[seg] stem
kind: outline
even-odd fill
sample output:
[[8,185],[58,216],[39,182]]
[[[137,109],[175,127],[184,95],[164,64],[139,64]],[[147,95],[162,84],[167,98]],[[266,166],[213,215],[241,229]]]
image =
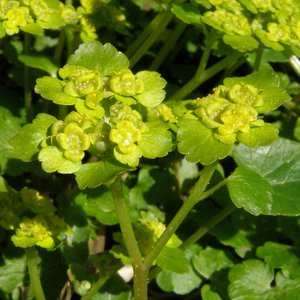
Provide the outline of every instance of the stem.
[[[31,83],[30,68],[25,65],[24,68],[24,102],[26,114],[26,120],[29,124],[32,120],[32,100],[31,87]],[[25,56],[30,54],[30,46],[31,42],[30,35],[26,33],[25,32],[24,39],[24,52]]]
[[155,59],[152,63],[149,68],[149,70],[158,70],[161,65],[165,60],[165,59],[168,55],[173,49],[176,43],[184,31],[187,26],[188,25],[182,22],[181,22],[179,23],[178,23],[173,32],[170,34],[165,42],[163,47],[158,54]]
[[28,270],[31,283],[36,300],[46,300],[41,283],[40,279],[38,266],[37,259],[38,258],[36,250],[34,247],[30,247],[25,249],[25,254],[26,252]]
[[65,30],[61,30],[59,36],[58,42],[55,49],[54,55],[54,59],[58,64],[59,65],[63,50],[66,37],[66,35]]
[[256,55],[254,65],[253,67],[254,71],[258,71],[260,69],[263,53],[264,48],[261,45],[256,51]]
[[160,237],[154,246],[150,251],[145,258],[144,262],[146,266],[151,266],[152,263],[162,250],[177,229],[182,223],[188,214],[194,206],[196,204],[203,199],[204,192],[215,170],[217,162],[216,162],[204,167],[202,174],[195,186],[192,192],[166,228],[164,232]]
[[121,182],[118,177],[110,186],[118,219],[120,226],[125,245],[127,249],[129,255],[132,261],[134,272],[134,295],[136,300],[147,300],[147,286],[148,282],[147,279],[150,266],[146,267],[143,261],[143,259],[136,240],[129,215],[128,209],[123,195]]
[[202,226],[187,239],[185,240],[181,246],[181,248],[186,248],[190,245],[197,242],[200,239],[214,227],[220,222],[233,212],[236,208],[233,204],[232,202],[231,204],[226,207],[223,209],[207,222],[206,225]]
[[[191,93],[203,83],[224,69],[230,64],[235,61],[239,58],[239,55],[235,53],[231,53],[231,54],[223,59],[204,71],[197,77],[195,76],[180,89],[174,94],[170,97],[170,100],[181,100]],[[198,72],[196,74],[201,72],[196,71]],[[199,66],[200,68],[200,63]]]
[[105,272],[99,272],[99,277],[97,281],[93,284],[91,288],[81,299],[82,300],[90,300],[107,281],[115,274],[120,267],[120,265],[118,264],[114,266],[113,265],[110,269],[106,269]]
[[173,18],[173,14],[169,11],[165,11],[161,14],[160,18],[155,25],[151,33],[147,39],[144,42],[136,51],[131,57],[130,60],[130,66],[134,68],[135,65],[158,38],[169,23],[172,19]]

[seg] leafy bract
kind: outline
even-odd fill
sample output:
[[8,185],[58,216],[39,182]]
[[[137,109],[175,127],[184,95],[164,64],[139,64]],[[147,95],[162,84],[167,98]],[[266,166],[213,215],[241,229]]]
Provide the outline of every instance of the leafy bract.
[[138,141],[138,145],[141,150],[144,157],[149,158],[163,157],[164,156],[173,149],[173,137],[168,125],[162,122],[150,122],[146,123],[148,128],[148,130],[142,134],[142,137],[140,141]]
[[232,48],[237,50],[241,52],[251,51],[257,48],[258,48],[259,44],[257,40],[251,36],[245,36],[233,35],[229,35],[225,34],[223,37],[223,41],[227,44],[231,46]]
[[184,22],[184,23],[198,25],[202,24],[200,12],[196,6],[192,4],[186,3],[182,3],[180,4],[172,4],[172,11],[175,15],[178,18]]
[[104,45],[97,41],[83,44],[82,43],[79,47],[75,52],[68,60],[68,64],[82,66],[92,70],[96,70],[103,76],[111,75],[116,72],[122,69],[127,69],[129,66],[129,62],[126,56],[110,44],[108,43]]
[[300,192],[300,178],[299,174],[300,166],[300,144],[286,139],[280,138],[270,146],[255,148],[250,148],[241,144],[235,147],[232,155],[240,167],[231,175],[228,185],[230,195],[234,203],[239,207],[243,207],[251,213],[256,214],[281,215],[295,216],[300,214],[299,194]]
[[177,134],[178,145],[178,149],[180,153],[185,154],[188,161],[193,162],[200,162],[204,165],[207,165],[217,160],[226,157],[231,151],[232,145],[220,142],[214,138],[211,130],[206,127],[200,122],[196,120],[192,119],[182,119],[179,123],[178,136]]
[[48,100],[50,100],[57,104],[64,105],[74,105],[79,99],[79,98],[68,95],[63,91],[63,87],[62,83],[59,79],[47,76],[37,79],[37,83],[35,87],[35,92],[41,94],[42,97]]
[[116,175],[124,171],[129,167],[123,165],[116,161],[102,160],[104,161],[97,161],[99,162],[83,164],[79,170],[75,173],[77,182],[80,189],[84,189],[87,187],[94,188],[103,184],[108,184],[114,179]]
[[10,140],[10,144],[12,147],[10,157],[23,160],[23,161],[28,162],[36,159],[36,156],[40,149],[40,144],[47,136],[47,132],[49,128],[57,119],[50,115],[43,113],[37,115],[33,122],[22,127],[18,134]]

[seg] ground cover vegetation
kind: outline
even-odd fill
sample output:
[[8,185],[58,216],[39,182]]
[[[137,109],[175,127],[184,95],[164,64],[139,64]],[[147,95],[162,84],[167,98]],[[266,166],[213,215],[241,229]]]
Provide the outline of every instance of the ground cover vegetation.
[[0,53],[1,57],[0,118],[0,298],[4,300],[50,300],[159,299],[246,300],[299,299],[300,291],[300,108],[300,0],[163,0],[159,1],[145,0],[0,0]]

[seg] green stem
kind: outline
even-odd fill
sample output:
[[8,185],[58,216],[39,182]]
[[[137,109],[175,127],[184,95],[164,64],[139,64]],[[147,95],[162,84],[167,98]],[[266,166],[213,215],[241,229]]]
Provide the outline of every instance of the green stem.
[[38,265],[38,261],[37,263],[38,258],[35,247],[25,248],[25,250],[27,261],[28,271],[31,282],[31,286],[32,286],[35,297],[36,300],[46,300],[41,283],[40,279]]
[[216,162],[206,166],[205,166],[200,177],[188,199],[187,199],[166,228],[164,232],[160,237],[154,246],[150,251],[145,258],[144,262],[147,267],[151,267],[152,263],[162,250],[177,229],[182,223],[188,214],[194,206],[196,204],[203,199],[204,192],[215,170],[217,163]]
[[130,66],[134,68],[135,65],[158,38],[169,23],[172,19],[173,18],[173,14],[172,13],[168,11],[164,11],[155,25],[155,28],[154,28],[149,36],[144,42],[136,51],[131,57],[130,60]]
[[[26,118],[28,124],[32,121],[32,100],[31,85],[31,81],[30,68],[25,65],[24,68],[24,102],[26,114]],[[29,34],[25,33],[24,38],[24,52],[25,56],[30,54],[30,49],[31,39]]]
[[200,239],[214,227],[229,215],[237,208],[231,203],[231,204],[226,207],[223,209],[212,218],[203,226],[201,227],[195,232],[187,239],[184,242],[181,246],[181,248],[186,248],[190,245],[195,243]]
[[172,33],[170,34],[165,42],[163,47],[158,54],[152,63],[149,68],[149,70],[158,70],[161,65],[165,60],[169,53],[173,50],[175,45],[187,26],[188,25],[182,22],[179,22]]
[[123,195],[121,182],[118,177],[110,186],[119,223],[126,248],[131,259],[134,271],[134,295],[136,300],[147,300],[147,287],[148,281],[147,281],[149,269],[151,267],[145,267],[142,256],[135,237],[130,218],[128,209]]
[[[235,53],[233,53],[228,56],[212,66],[204,71],[199,75],[201,76],[195,76],[180,89],[174,94],[170,97],[170,100],[181,100],[191,93],[203,83],[224,69],[230,64],[237,60],[240,56]],[[197,71],[197,73],[201,73],[200,72]]]
[[93,284],[91,288],[81,299],[82,300],[90,300],[107,281],[114,275],[121,266],[118,264],[116,265],[111,267],[110,269],[106,269],[105,272],[99,272],[99,277],[97,281]]
[[144,42],[149,36],[151,32],[153,32],[157,27],[160,23],[164,15],[164,11],[161,11],[160,13],[155,16],[155,17],[148,25],[133,43],[131,43],[130,47],[126,50],[125,55],[129,58],[133,55]]
[[61,30],[59,36],[58,42],[55,49],[54,56],[53,56],[55,61],[58,63],[59,66],[63,50],[66,37],[66,35],[65,30]]
[[256,55],[254,65],[253,67],[254,71],[258,71],[260,68],[263,55],[263,51],[264,49],[261,45],[256,51]]

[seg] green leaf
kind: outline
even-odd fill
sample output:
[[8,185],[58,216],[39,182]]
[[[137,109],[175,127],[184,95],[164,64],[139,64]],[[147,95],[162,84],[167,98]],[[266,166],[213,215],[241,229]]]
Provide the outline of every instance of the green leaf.
[[186,155],[187,160],[191,162],[200,162],[204,165],[207,165],[217,160],[225,157],[230,154],[233,145],[225,144],[220,142],[214,138],[211,131],[200,122],[196,120],[192,119],[183,119],[179,122],[179,126],[177,138],[178,142],[179,142],[178,147],[179,152]]
[[83,210],[87,215],[91,217],[95,217],[99,222],[105,225],[114,225],[118,223],[118,220],[116,214],[115,208],[110,190],[104,186],[100,186],[100,187],[80,193],[76,196],[74,200],[77,205],[81,206]]
[[44,32],[43,28],[38,24],[36,23],[31,23],[21,27],[21,29],[25,32],[35,35],[42,36]]
[[277,139],[279,131],[278,128],[271,124],[267,123],[260,127],[251,128],[248,133],[244,133],[240,132],[238,133],[237,138],[240,142],[248,146],[252,147],[265,146],[269,145]]
[[37,79],[37,83],[35,87],[35,92],[39,94],[45,99],[50,100],[57,104],[62,105],[73,105],[80,99],[75,97],[67,95],[63,90],[63,88],[62,81],[56,78],[45,76],[46,77],[39,78]]
[[235,265],[231,270],[228,277],[231,283],[228,288],[230,299],[235,300],[270,300],[270,294],[271,284],[273,280],[274,275],[273,271],[269,266],[258,260],[254,259],[250,260],[247,260],[240,264]]
[[184,273],[189,271],[189,262],[185,256],[183,251],[179,248],[175,248],[165,247],[160,253],[157,258],[156,261],[157,265],[163,270],[177,273]]
[[52,60],[45,56],[22,55],[21,55],[17,58],[22,62],[26,65],[26,66],[42,70],[48,73],[53,77],[55,77],[57,73],[58,68],[57,65],[52,62]]
[[134,97],[141,103],[141,104],[147,107],[154,107],[158,105],[164,100],[166,93],[164,90],[165,86],[166,86],[166,82],[161,76],[158,72],[150,71],[141,71],[136,74],[137,79],[141,80],[144,84],[144,89],[142,93]]
[[[20,253],[15,253],[15,248],[14,250],[10,249],[9,253],[5,253],[2,257],[0,269],[0,296],[5,296],[1,293],[9,294],[15,289],[22,284],[25,277],[26,267],[26,259],[25,255],[20,255]],[[12,255],[16,255],[15,257]]]
[[113,180],[115,176],[124,171],[129,168],[128,167],[119,163],[115,161],[104,160],[92,163],[83,164],[79,170],[75,173],[77,182],[80,189],[84,189],[88,187],[93,188],[97,187],[103,184],[107,184]]
[[47,132],[49,128],[57,119],[50,115],[43,113],[38,114],[31,124],[28,124],[21,128],[20,132],[14,137],[10,140],[10,144],[12,148],[10,155],[11,159],[12,158],[20,159],[27,162],[37,159],[36,155],[40,150],[40,144],[47,136]]
[[[241,144],[234,148],[233,155],[234,158],[242,170],[248,169],[248,171],[243,171],[238,173],[236,178],[237,182],[229,181],[229,190],[232,185],[236,196],[233,196],[239,203],[245,205],[258,213],[266,213],[272,215],[282,215],[293,216],[300,215],[300,205],[299,201],[300,187],[300,178],[299,174],[300,166],[300,143],[294,142],[286,139],[280,138],[270,146],[254,148],[250,148]],[[244,192],[237,192],[238,181],[245,188]],[[247,180],[258,185],[253,185],[252,190],[248,190],[251,188]],[[254,200],[251,194],[257,194],[258,199]],[[258,195],[258,187],[262,194]],[[241,199],[237,200],[238,193]],[[247,204],[248,201],[255,201]],[[260,211],[263,207],[264,212]],[[249,178],[253,175],[253,179]],[[261,190],[265,188],[265,192]],[[244,194],[248,191],[248,195]]]
[[142,150],[142,154],[144,157],[153,159],[157,157],[162,157],[167,155],[173,148],[173,136],[170,130],[168,125],[162,122],[156,121],[158,122],[147,122],[146,124],[149,130],[143,133],[141,139],[138,143],[139,148]]
[[201,288],[201,294],[202,300],[222,300],[220,296],[216,293],[212,291],[210,285],[206,284]]
[[255,215],[264,214],[272,214],[273,194],[273,190],[271,185],[266,181],[258,174],[251,170],[239,166],[229,178],[228,187],[231,198],[234,204],[239,208],[243,208],[247,211]]
[[258,48],[259,44],[256,39],[251,36],[247,36],[229,35],[225,34],[223,37],[223,39],[224,43],[230,45],[232,48],[237,50],[241,52],[251,51],[257,48]]
[[294,132],[293,132],[295,137],[299,142],[300,140],[300,117],[298,117],[295,125]]
[[0,106],[0,174],[1,172],[2,174],[5,169],[6,165],[11,149],[11,145],[9,144],[9,140],[19,132],[20,128],[20,119],[16,118],[12,114],[9,110],[5,108]]
[[178,19],[179,19],[185,23],[189,24],[198,25],[202,24],[200,11],[199,11],[198,7],[192,4],[187,3],[184,3],[180,4],[172,4],[172,11]]
[[207,249],[202,250],[201,249],[197,256],[196,254],[193,258],[193,265],[197,272],[207,279],[209,279],[213,274],[215,272],[219,271],[219,270],[231,267],[233,264],[232,262],[227,256],[223,250],[216,249],[209,247],[205,248]]
[[83,44],[82,43],[79,47],[75,52],[68,60],[68,64],[78,65],[94,70],[98,71],[102,76],[106,76],[111,75],[116,72],[122,69],[127,69],[129,66],[129,62],[126,56],[110,44],[108,43],[104,45],[97,41]]
[[49,146],[45,148],[44,148],[39,152],[38,159],[42,164],[42,168],[43,168],[45,172],[49,173],[56,172],[56,171],[62,174],[70,174],[74,173],[79,169],[81,165],[81,161],[77,162],[73,162],[64,158],[63,152],[60,151],[57,147],[53,146]]

